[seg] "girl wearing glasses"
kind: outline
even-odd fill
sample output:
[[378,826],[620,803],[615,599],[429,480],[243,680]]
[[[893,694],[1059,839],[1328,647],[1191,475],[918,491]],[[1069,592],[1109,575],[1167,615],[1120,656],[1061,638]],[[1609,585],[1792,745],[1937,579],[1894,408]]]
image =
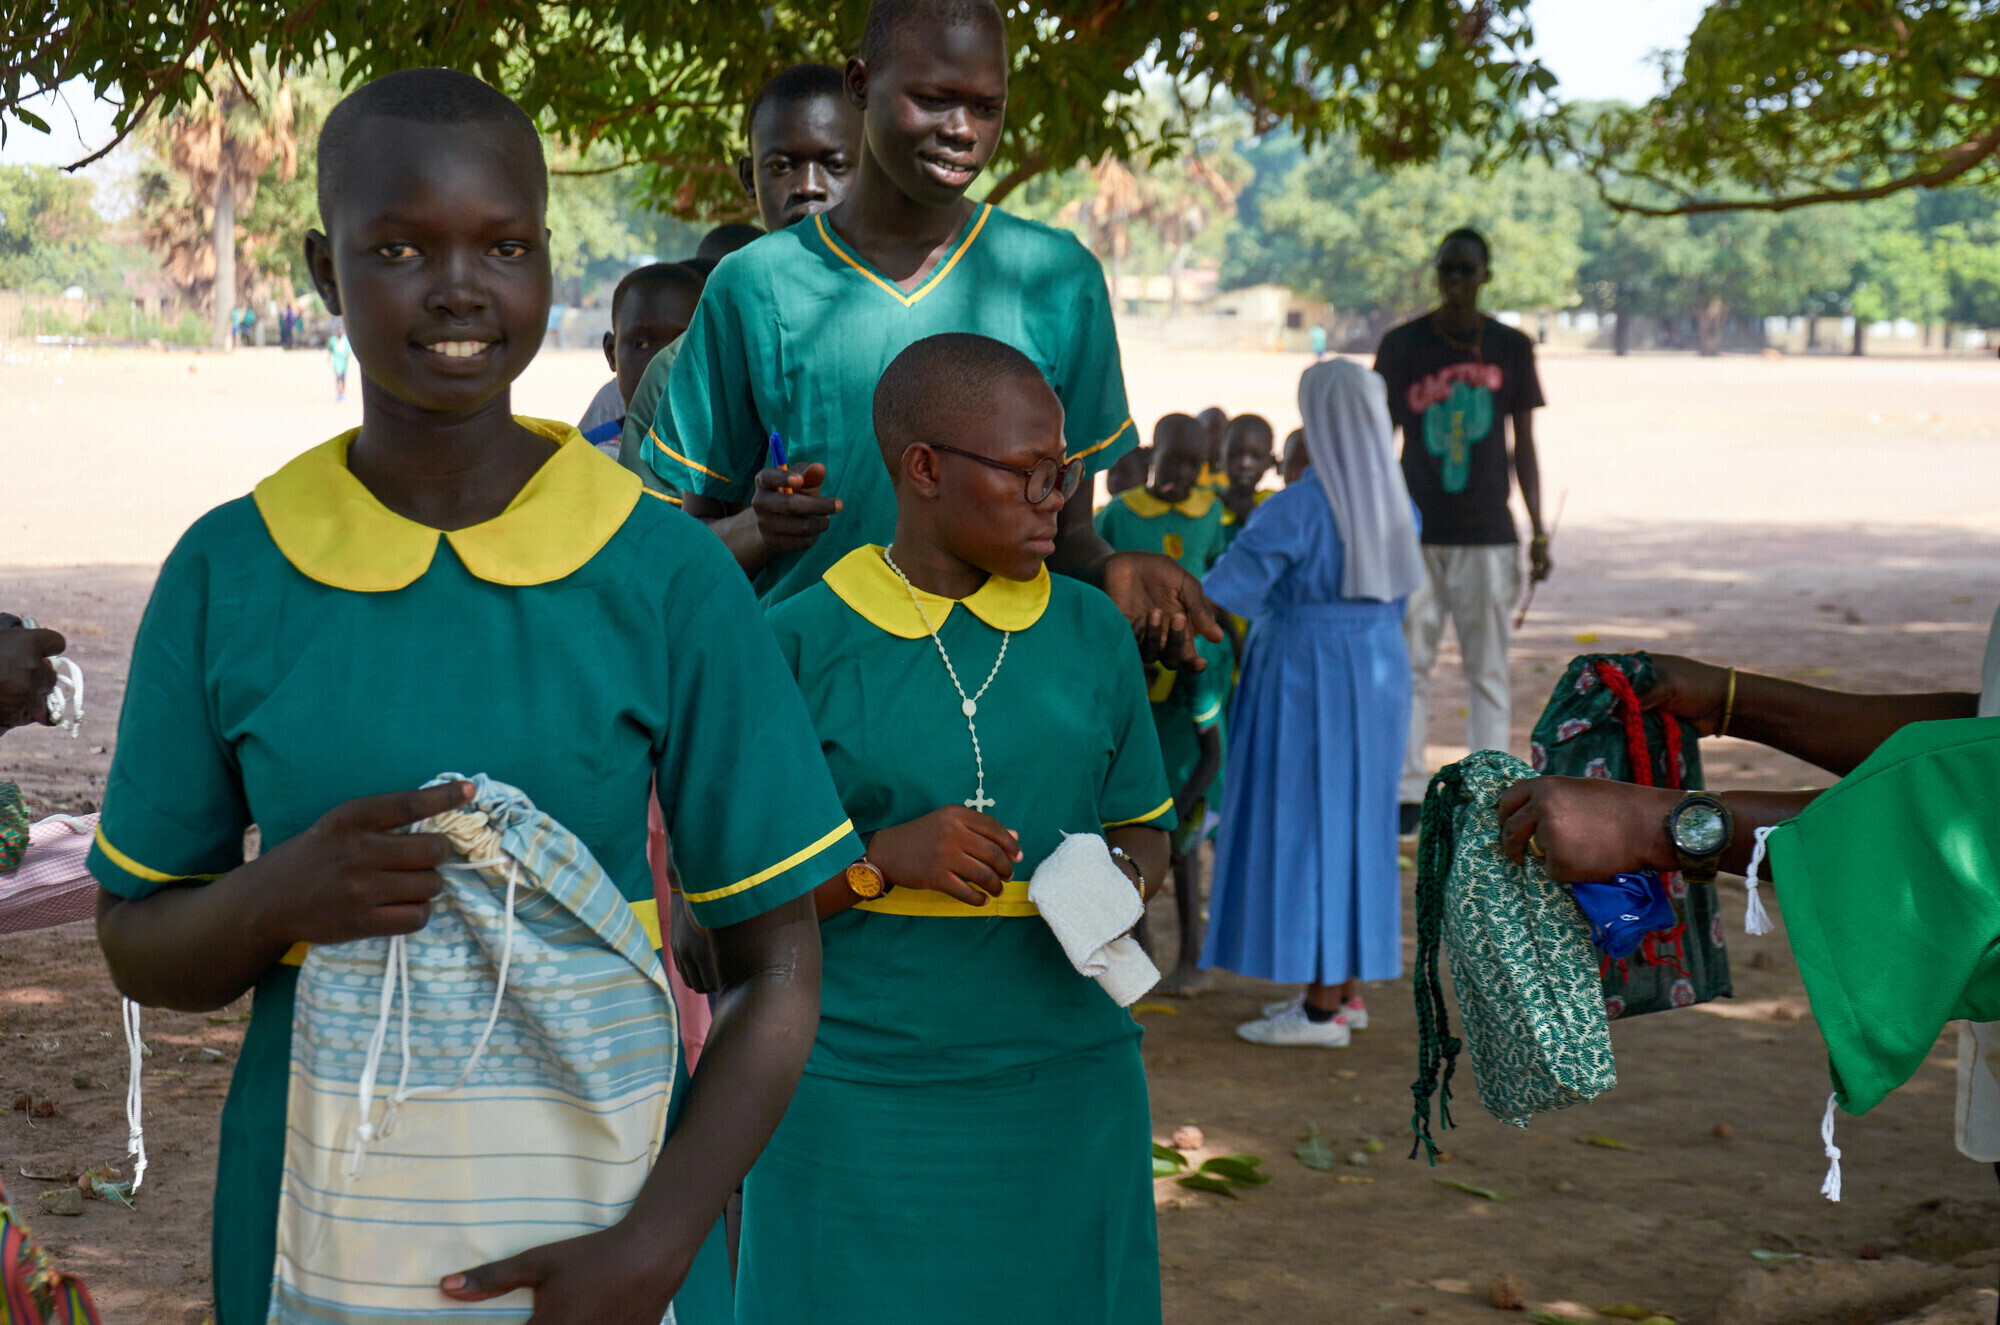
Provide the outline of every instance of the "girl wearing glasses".
[[[1074,969],[1027,894],[1030,877],[1067,834],[1102,835],[1127,878],[1143,892],[1164,877],[1174,812],[1137,653],[1128,624],[1104,593],[1046,570],[1062,506],[1076,495],[1083,465],[1065,449],[1063,407],[1031,360],[997,340],[959,332],[920,340],[890,363],[873,400],[874,427],[898,503],[892,542],[853,550],[769,617],[797,677],[843,802],[868,848],[864,859],[816,892],[824,956],[821,1021],[802,1086],[746,1185],[737,1303],[739,1323],[983,1325],[1048,1320],[1157,1325],[1161,1312],[1150,1159],[1150,1115],[1136,1023],[1100,986]],[[1063,1197],[1049,1200],[1048,1174],[1063,1173]]]

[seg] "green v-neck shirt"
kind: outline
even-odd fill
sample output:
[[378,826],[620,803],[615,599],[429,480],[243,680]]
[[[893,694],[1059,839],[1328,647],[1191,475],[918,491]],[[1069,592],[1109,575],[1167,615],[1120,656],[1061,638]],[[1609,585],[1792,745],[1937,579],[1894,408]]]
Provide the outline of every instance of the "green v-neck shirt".
[[890,477],[877,449],[871,415],[876,384],[891,361],[914,341],[946,332],[980,333],[1018,348],[1042,371],[1064,407],[1068,455],[1086,458],[1092,473],[1108,467],[1135,444],[1106,282],[1097,260],[1069,233],[981,205],[923,283],[906,293],[847,247],[823,215],[809,218],[731,254],[713,272],[671,367],[667,393],[655,411],[643,455],[671,487],[735,504],[750,501],[757,471],[769,463],[769,434],[779,432],[791,466],[824,463],[829,473],[822,494],[843,500],[844,509],[809,550],[781,555],[756,577],[755,588],[767,608],[814,584],[845,554],[866,543],[888,544],[894,537],[895,503]]

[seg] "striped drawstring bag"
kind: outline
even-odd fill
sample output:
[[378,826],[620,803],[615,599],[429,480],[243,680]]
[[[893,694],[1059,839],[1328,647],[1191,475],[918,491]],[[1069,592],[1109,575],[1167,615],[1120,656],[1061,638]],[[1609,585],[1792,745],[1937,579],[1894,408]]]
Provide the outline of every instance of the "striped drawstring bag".
[[1422,810],[1416,895],[1418,950],[1413,980],[1419,1029],[1419,1077],[1413,1085],[1413,1158],[1420,1147],[1436,1162],[1431,1123],[1434,1096],[1441,1127],[1450,1128],[1450,1084],[1461,1042],[1451,1035],[1438,964],[1440,946],[1446,950],[1481,1103],[1499,1121],[1524,1127],[1534,1114],[1585,1101],[1615,1085],[1615,1067],[1588,921],[1568,888],[1555,884],[1532,857],[1517,867],[1499,851],[1496,803],[1507,786],[1532,775],[1528,764],[1500,751],[1480,751],[1441,770],[1430,783]]
[[675,1011],[664,971],[635,913],[583,845],[512,786],[448,773],[431,782],[472,781],[476,792],[468,805],[414,826],[450,837],[456,852],[427,926],[416,934],[311,948],[297,981],[271,1321],[295,1325],[407,1325],[410,1321],[522,1322],[534,1305],[526,1290],[481,1303],[455,1303],[436,1288],[443,1276],[611,1225],[625,1213],[650,1172],[665,1134],[679,1050]]
[[8,1325],[99,1325],[100,1317],[84,1283],[55,1269],[9,1201],[4,1182],[0,1182],[0,1321]]

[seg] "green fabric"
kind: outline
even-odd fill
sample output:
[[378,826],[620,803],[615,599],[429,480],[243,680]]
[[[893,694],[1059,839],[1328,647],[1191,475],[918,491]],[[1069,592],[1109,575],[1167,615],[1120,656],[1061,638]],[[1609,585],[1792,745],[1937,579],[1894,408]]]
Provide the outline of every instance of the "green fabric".
[[[905,916],[852,909],[823,923],[822,1019],[803,1082],[780,1131],[746,1183],[738,1322],[977,1323],[1045,1319],[1158,1322],[1158,1274],[1151,1199],[1149,1116],[1135,1020],[1072,966],[1040,916]],[[1131,628],[1106,596],[1080,582],[1056,575],[1042,617],[1006,640],[1006,658],[977,709],[990,813],[1021,837],[1013,878],[1024,882],[1067,833],[1102,833],[1104,824],[1139,818],[1165,830],[1175,823]],[[959,699],[931,638],[901,639],[871,624],[823,583],[790,598],[769,616],[781,649],[794,668],[848,814],[862,833],[913,820],[974,794],[974,757]],[[938,633],[969,694],[989,675],[1003,636],[965,608],[954,608]]]
[[1995,788],[2000,786],[2000,717],[1914,723],[1893,734],[1861,765],[1768,837],[1769,858],[1786,931],[1827,1049],[1831,1074],[1842,1107],[1863,1114],[1916,1073],[1949,1020],[2000,1021],[2000,814],[1995,813]]
[[843,246],[823,218],[810,218],[733,253],[712,272],[670,375],[665,405],[655,409],[645,458],[669,484],[732,504],[750,500],[756,473],[768,463],[768,435],[780,432],[792,465],[827,464],[825,494],[846,504],[811,549],[777,557],[754,581],[767,607],[811,586],[848,551],[868,543],[889,544],[894,534],[896,500],[874,438],[872,406],[876,383],[895,356],[918,339],[945,332],[974,332],[997,338],[1024,352],[1044,374],[1064,407],[1068,454],[1087,457],[1092,473],[1106,468],[1135,444],[1105,279],[1096,259],[1069,233],[983,206],[916,294],[902,294]]
[[0,782],[0,873],[16,870],[24,857],[30,834],[31,823],[23,796],[17,784],[10,782]]
[[[1136,1037],[981,1080],[895,1085],[805,1075],[782,1123],[745,1182],[737,1321],[743,1325],[1016,1325],[1022,1322],[1158,1325],[1162,1317],[1150,1154],[1151,1120],[1138,1041]],[[942,919],[930,925],[984,928],[982,922]],[[1043,927],[1037,919],[995,923]]]
[[[1177,799],[1200,763],[1200,732],[1214,730],[1220,740],[1227,740],[1224,731],[1225,710],[1232,686],[1233,652],[1228,642],[1215,643],[1197,637],[1197,652],[1208,664],[1201,672],[1175,672],[1157,667],[1148,670],[1158,679],[1170,673],[1173,678],[1167,698],[1150,706],[1166,769],[1167,785]],[[1175,828],[1174,849],[1184,854],[1198,839],[1207,806],[1221,804],[1224,771],[1218,766],[1200,804],[1192,808],[1187,820]]]
[[662,478],[644,458],[646,440],[661,399],[665,393],[673,366],[685,337],[677,339],[656,352],[627,406],[620,441],[618,460],[622,466],[638,474],[650,489],[678,495],[678,490]]
[[[1606,1015],[1616,1020],[1733,995],[1719,899],[1714,883],[1691,883],[1673,871],[1663,881],[1677,920],[1624,960],[1601,959]],[[1573,658],[1555,688],[1531,735],[1531,759],[1537,773],[1637,782],[1620,698],[1601,678],[1600,665],[1615,666],[1629,680],[1636,696],[1652,688],[1656,678],[1650,655],[1638,652],[1624,655],[1592,654]],[[1680,721],[1681,763],[1671,764],[1667,742],[1667,716],[1657,709],[1641,715],[1653,785],[1698,790],[1704,786],[1696,727]]]
[[[514,784],[584,841],[629,900],[651,899],[654,885],[646,859],[646,798],[654,779],[689,895],[723,891],[831,835],[833,840],[758,884],[694,905],[704,925],[735,923],[804,893],[861,853],[819,756],[808,718],[739,570],[709,532],[664,502],[644,497],[597,556],[573,574],[548,584],[509,588],[472,577],[444,539],[419,580],[396,592],[353,593],[308,580],[280,555],[251,499],[225,503],[196,523],[163,565],[136,640],[92,872],[111,892],[137,899],[165,885],[147,873],[184,878],[222,873],[241,863],[243,831],[256,822],[269,852],[348,798],[418,787],[446,768],[482,773]],[[215,1207],[215,1287],[220,1325],[262,1325],[272,1263],[295,969],[279,965],[262,979],[224,1113]],[[762,771],[745,776],[743,750],[755,750]]]
[[1171,508],[1151,517],[1139,513],[1128,501],[1128,493],[1121,493],[1095,513],[1094,522],[1099,535],[1116,551],[1148,551],[1172,556],[1197,579],[1205,574],[1227,545],[1228,539],[1222,519],[1223,508],[1218,496],[1198,518]]
[[1429,783],[1422,816],[1417,887],[1418,963],[1413,977],[1420,1033],[1420,1065],[1412,1127],[1435,1161],[1430,1128],[1431,1099],[1439,1092],[1441,1126],[1450,1127],[1449,1084],[1459,1045],[1450,1035],[1436,956],[1441,943],[1446,949],[1481,1103],[1498,1120],[1524,1128],[1532,1115],[1587,1100],[1615,1085],[1615,1069],[1588,921],[1567,888],[1553,883],[1533,858],[1517,867],[1498,850],[1496,802],[1508,786],[1533,774],[1527,763],[1497,751],[1481,751],[1441,770]]

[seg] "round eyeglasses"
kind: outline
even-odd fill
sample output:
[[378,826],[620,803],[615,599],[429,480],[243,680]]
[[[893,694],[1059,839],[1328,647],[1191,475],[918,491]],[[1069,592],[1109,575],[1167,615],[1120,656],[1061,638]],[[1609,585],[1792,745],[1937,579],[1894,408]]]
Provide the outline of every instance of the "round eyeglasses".
[[1032,505],[1038,505],[1047,500],[1059,484],[1065,501],[1071,498],[1079,488],[1084,472],[1084,459],[1079,457],[1060,464],[1052,458],[1045,457],[1031,467],[1023,468],[963,449],[939,443],[926,443],[932,450],[956,455],[1022,476],[1026,500]]

